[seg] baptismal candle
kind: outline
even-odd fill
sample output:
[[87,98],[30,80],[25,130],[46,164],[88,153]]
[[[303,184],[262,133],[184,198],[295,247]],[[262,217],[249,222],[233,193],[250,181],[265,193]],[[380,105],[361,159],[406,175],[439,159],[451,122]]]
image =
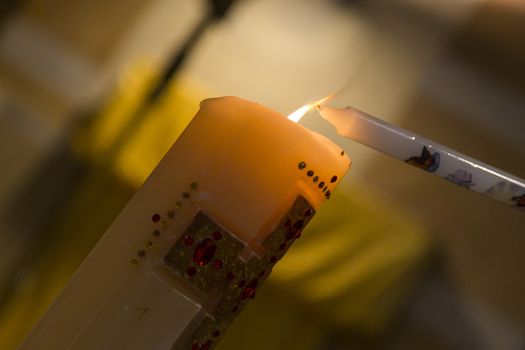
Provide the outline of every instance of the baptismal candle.
[[327,139],[260,105],[233,97],[206,99],[197,114],[148,179],[122,211],[21,347],[28,350],[71,349],[167,349],[207,350],[212,348],[270,273],[274,265],[286,252],[349,168],[350,162],[341,149]]

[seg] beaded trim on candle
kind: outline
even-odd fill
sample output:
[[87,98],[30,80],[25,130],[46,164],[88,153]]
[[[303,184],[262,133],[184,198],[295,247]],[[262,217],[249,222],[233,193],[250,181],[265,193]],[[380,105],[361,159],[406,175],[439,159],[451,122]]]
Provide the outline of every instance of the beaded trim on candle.
[[[176,210],[182,208],[183,202],[179,200],[174,203],[174,209],[168,210],[166,214],[167,219],[163,218],[159,213],[154,213],[151,217],[152,222],[159,224],[164,229],[168,227],[168,220],[174,219],[176,214]],[[198,186],[198,182],[193,182],[189,185],[190,191],[185,191],[181,193],[182,200],[190,200],[192,194],[189,192],[197,190]],[[142,249],[138,249],[136,255],[140,258],[144,258],[146,255],[146,250]],[[159,229],[156,229],[151,233],[155,239],[161,236],[161,232]],[[151,248],[153,245],[153,241],[148,240],[144,242],[146,248]],[[130,262],[134,265],[138,265],[139,261],[137,258],[132,258]]]
[[275,264],[286,252],[294,241],[300,237],[303,229],[315,213],[314,209],[303,197],[299,196],[277,227],[262,243],[266,253],[260,258],[254,256],[246,262],[240,258],[240,254],[247,247],[233,235],[216,224],[204,212],[199,212],[165,257],[163,263],[208,299],[217,301],[205,310],[205,317],[196,323],[189,326],[182,338],[178,340],[172,349],[191,350],[211,349],[249,300],[254,298],[258,288],[267,277]]
[[[326,199],[330,199],[331,195],[331,192],[325,184],[325,181],[321,180],[321,182],[319,182],[320,178],[318,175],[314,176],[315,172],[312,170],[307,170],[306,175],[309,177],[313,177],[311,181],[315,184],[318,184],[318,188],[321,190],[324,195]],[[298,166],[299,170],[303,170],[307,167],[305,162],[301,160],[298,164]],[[330,178],[330,183],[334,183],[338,181],[338,177],[335,175]],[[344,151],[342,151],[340,155],[344,155]]]

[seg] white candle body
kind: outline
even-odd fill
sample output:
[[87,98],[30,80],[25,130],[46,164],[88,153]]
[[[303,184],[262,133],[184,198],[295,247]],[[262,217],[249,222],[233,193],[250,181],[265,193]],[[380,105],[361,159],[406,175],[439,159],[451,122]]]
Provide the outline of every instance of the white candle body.
[[[324,138],[288,120],[283,116],[262,106],[233,97],[205,100],[197,115],[147,180],[122,211],[23,345],[22,349],[170,349],[181,336],[188,336],[189,325],[201,324],[220,297],[200,292],[166,265],[165,258],[182,236],[198,213],[203,213],[226,232],[232,235],[244,248],[240,255],[245,262],[265,256],[267,247],[262,244],[300,195],[314,208],[318,208],[348,169],[350,162],[337,146]],[[216,263],[217,275],[227,273]],[[182,267],[199,271],[200,266],[189,265]]]

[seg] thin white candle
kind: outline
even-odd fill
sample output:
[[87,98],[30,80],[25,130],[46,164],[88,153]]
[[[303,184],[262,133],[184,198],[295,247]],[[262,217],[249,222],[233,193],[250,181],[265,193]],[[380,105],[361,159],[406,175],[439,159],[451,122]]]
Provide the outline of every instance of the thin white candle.
[[483,194],[519,209],[525,209],[525,180],[521,179],[427,139],[351,107],[342,109],[325,106],[318,106],[321,115],[335,126],[339,134],[424,170],[460,186]]

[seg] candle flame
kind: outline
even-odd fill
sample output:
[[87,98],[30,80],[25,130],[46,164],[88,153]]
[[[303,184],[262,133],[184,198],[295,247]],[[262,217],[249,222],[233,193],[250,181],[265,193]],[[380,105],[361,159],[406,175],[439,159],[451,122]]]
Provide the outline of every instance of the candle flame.
[[287,118],[292,121],[296,123],[298,123],[307,112],[312,108],[321,104],[333,96],[331,95],[317,101],[313,102],[303,106],[289,115]]

